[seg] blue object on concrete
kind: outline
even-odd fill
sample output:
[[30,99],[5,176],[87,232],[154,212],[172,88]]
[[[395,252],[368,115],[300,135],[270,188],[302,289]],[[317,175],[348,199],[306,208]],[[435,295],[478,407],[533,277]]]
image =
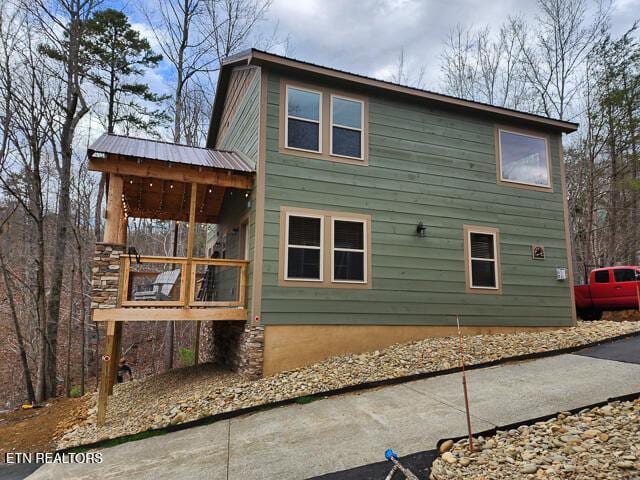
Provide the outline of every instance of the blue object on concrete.
[[398,459],[398,455],[391,449],[387,449],[385,452],[385,458],[390,461],[393,458],[397,460]]

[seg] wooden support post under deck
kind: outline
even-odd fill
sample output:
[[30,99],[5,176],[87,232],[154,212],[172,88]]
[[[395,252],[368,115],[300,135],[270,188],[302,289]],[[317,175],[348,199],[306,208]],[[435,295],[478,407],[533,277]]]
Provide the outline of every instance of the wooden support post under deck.
[[[189,223],[187,241],[187,261],[185,271],[181,274],[185,276],[184,307],[187,309],[192,299],[191,296],[192,289],[195,296],[195,284],[192,286],[192,280],[195,281],[195,275],[192,275],[193,261],[193,247],[195,238],[196,224],[197,192],[197,183],[192,183],[191,188],[189,218]],[[195,341],[194,356],[194,363],[198,364],[200,334],[200,323],[198,320],[196,323]]]
[[[122,322],[108,322],[107,327],[105,347],[105,353],[102,359],[102,364],[97,415],[98,425],[103,425],[105,421],[108,397],[113,391],[113,386],[117,373],[118,357],[121,345],[122,335]],[[110,243],[119,243],[124,244],[126,240],[126,220],[123,209],[122,198],[124,182],[122,176],[110,174],[107,201],[107,209],[104,236],[104,241]],[[119,298],[118,303],[123,299]],[[124,281],[121,277],[120,282]]]

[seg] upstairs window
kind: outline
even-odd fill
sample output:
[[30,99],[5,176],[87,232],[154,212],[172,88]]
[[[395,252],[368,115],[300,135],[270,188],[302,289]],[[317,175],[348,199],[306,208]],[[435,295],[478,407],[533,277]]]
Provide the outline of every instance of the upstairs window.
[[362,101],[331,95],[331,154],[333,155],[358,159],[363,159],[363,117],[364,105]]
[[468,291],[486,291],[483,293],[499,293],[500,289],[500,272],[499,255],[498,230],[486,227],[475,227],[465,226],[465,261],[466,282]]
[[322,93],[299,88],[287,87],[286,130],[286,147],[315,152],[320,152],[321,138],[321,115]]
[[366,282],[366,256],[365,252],[366,238],[365,220],[345,220],[333,218],[332,275],[333,282]]
[[551,189],[550,162],[549,158],[548,141],[546,137],[499,129],[498,134],[498,164],[500,181],[528,186],[539,189]]
[[323,217],[317,216],[287,215],[286,236],[287,241],[286,245],[285,270],[287,280],[318,281],[322,281],[322,250],[323,228]]

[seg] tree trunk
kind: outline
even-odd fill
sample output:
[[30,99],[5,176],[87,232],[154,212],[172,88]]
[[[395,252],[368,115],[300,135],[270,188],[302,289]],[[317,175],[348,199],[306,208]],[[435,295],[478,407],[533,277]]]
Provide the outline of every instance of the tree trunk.
[[0,267],[3,273],[3,278],[5,285],[7,297],[13,322],[17,342],[19,350],[19,354],[22,366],[25,385],[28,401],[32,404],[36,403],[36,399],[31,376],[31,371],[29,366],[23,337],[19,322],[15,301],[13,294],[13,289],[10,283],[9,275],[4,260],[4,255],[0,252]]
[[49,395],[54,395],[56,390],[57,333],[58,335],[61,294],[63,280],[68,227],[70,220],[70,201],[71,169],[75,129],[79,121],[89,110],[82,100],[80,88],[80,46],[81,26],[80,11],[71,11],[68,32],[67,49],[67,55],[65,59],[66,87],[66,98],[60,138],[60,149],[61,165],[59,165],[59,178],[58,211],[54,244],[54,255],[51,272],[50,293],[47,308],[47,337],[48,341],[47,358],[47,376],[49,381],[48,390]]
[[67,344],[65,377],[65,382],[66,396],[71,398],[71,354],[72,332],[72,327],[75,308],[75,279],[76,267],[73,261],[70,284],[70,295],[69,293],[70,304],[68,320]]

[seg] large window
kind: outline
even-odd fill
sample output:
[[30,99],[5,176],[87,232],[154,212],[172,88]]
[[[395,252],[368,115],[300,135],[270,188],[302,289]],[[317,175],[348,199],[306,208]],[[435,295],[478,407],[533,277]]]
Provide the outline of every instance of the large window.
[[288,148],[293,148],[317,152],[321,152],[321,116],[322,93],[318,92],[299,88],[287,87],[286,94],[287,111],[286,126],[286,144]]
[[538,188],[551,189],[551,181],[548,142],[547,137],[506,130],[498,129],[498,164],[500,181]]
[[363,111],[364,109],[362,101],[331,95],[331,154],[341,156],[361,159],[363,156],[362,150],[363,122]]
[[323,216],[306,216],[290,214],[287,218],[286,247],[286,280],[321,281],[323,277],[322,264]]
[[464,230],[465,238],[465,263],[466,281],[468,290],[473,291],[489,293],[495,293],[500,291],[500,275],[498,230],[486,227],[477,227],[465,226]]
[[366,235],[365,220],[346,220],[333,218],[332,232],[332,280],[336,282],[366,282],[366,262],[365,253]]
[[371,288],[371,249],[370,216],[356,213],[334,212],[287,207],[282,207],[281,211],[279,285],[284,286],[343,288]]

